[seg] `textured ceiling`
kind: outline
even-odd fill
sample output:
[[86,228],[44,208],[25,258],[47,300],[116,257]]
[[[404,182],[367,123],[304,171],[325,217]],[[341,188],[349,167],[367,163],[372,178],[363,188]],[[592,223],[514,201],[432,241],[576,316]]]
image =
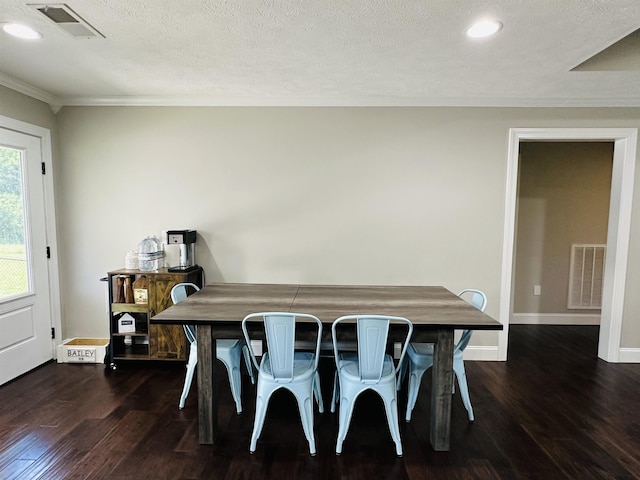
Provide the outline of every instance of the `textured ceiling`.
[[[640,6],[637,0],[318,0],[305,2],[298,0],[69,0],[65,3],[107,38],[86,40],[73,38],[37,11],[21,0],[1,0],[0,21],[29,23],[45,36],[41,42],[15,40],[0,30],[0,83],[56,105],[138,104],[181,105],[409,105],[640,106],[639,49],[622,47],[609,54],[607,49],[640,28]],[[492,39],[472,40],[465,37],[464,30],[473,21],[487,15],[503,21],[504,29]]]
[[640,30],[637,30],[592,57],[573,69],[575,71],[640,71]]

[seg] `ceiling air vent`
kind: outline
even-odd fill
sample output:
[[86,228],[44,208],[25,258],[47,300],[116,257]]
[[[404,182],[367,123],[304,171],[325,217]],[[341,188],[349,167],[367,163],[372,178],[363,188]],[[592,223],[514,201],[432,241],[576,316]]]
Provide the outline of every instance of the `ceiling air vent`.
[[29,6],[41,13],[56,24],[69,35],[78,39],[106,38],[100,32],[83,19],[66,4],[29,4]]

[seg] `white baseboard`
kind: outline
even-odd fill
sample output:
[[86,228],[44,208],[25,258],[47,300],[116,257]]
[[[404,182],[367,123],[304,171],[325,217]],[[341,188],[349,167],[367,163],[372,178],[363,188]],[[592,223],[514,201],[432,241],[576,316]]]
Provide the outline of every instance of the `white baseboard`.
[[619,348],[619,363],[640,363],[640,348]]
[[[464,361],[499,361],[498,354],[498,346],[468,346],[464,352]],[[619,348],[619,358],[617,363],[640,363],[640,348]]]
[[[499,355],[498,346],[468,346],[464,352],[464,361],[499,361]],[[619,353],[619,363],[640,363],[640,348],[620,348]],[[261,356],[262,352],[262,342],[253,340],[252,345],[256,356]],[[399,358],[400,350],[399,345],[394,345],[394,355],[396,359]],[[526,323],[524,322],[511,322],[514,323]],[[557,324],[567,324],[566,321],[562,323]],[[598,320],[598,325],[600,316],[597,316]],[[543,322],[534,322],[541,324]],[[581,324],[588,324],[586,323],[578,323]],[[590,325],[593,323],[587,323]]]
[[253,351],[255,356],[258,357],[262,356],[262,341],[260,340],[251,340],[251,347]]
[[463,357],[465,361],[498,361],[499,357],[498,346],[468,346],[464,351]]
[[600,314],[556,314],[532,313],[515,313],[511,315],[510,324],[531,324],[554,325],[599,325],[601,316]]

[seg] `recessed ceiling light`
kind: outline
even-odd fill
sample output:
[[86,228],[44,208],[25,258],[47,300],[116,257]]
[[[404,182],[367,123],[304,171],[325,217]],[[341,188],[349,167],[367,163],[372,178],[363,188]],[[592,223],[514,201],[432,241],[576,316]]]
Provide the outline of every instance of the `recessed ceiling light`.
[[475,23],[467,29],[466,33],[469,37],[474,38],[482,38],[490,36],[500,31],[502,27],[502,23],[496,20],[484,20]]
[[18,38],[31,40],[42,39],[43,35],[30,27],[20,24],[11,23],[7,24],[4,24],[2,28],[7,33]]

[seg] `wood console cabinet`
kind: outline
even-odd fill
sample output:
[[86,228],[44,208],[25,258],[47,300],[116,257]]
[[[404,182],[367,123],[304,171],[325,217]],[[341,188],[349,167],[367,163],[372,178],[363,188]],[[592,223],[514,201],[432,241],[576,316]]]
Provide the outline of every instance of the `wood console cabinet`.
[[[172,305],[170,293],[174,285],[183,282],[191,282],[201,287],[203,278],[202,268],[187,272],[168,272],[167,268],[149,272],[123,269],[108,272],[108,290],[110,342],[110,367],[115,370],[119,361],[186,361],[188,353],[187,341],[181,325],[150,325],[150,318]],[[146,277],[147,303],[134,303],[136,298],[126,292],[130,283],[132,293],[134,281]]]

